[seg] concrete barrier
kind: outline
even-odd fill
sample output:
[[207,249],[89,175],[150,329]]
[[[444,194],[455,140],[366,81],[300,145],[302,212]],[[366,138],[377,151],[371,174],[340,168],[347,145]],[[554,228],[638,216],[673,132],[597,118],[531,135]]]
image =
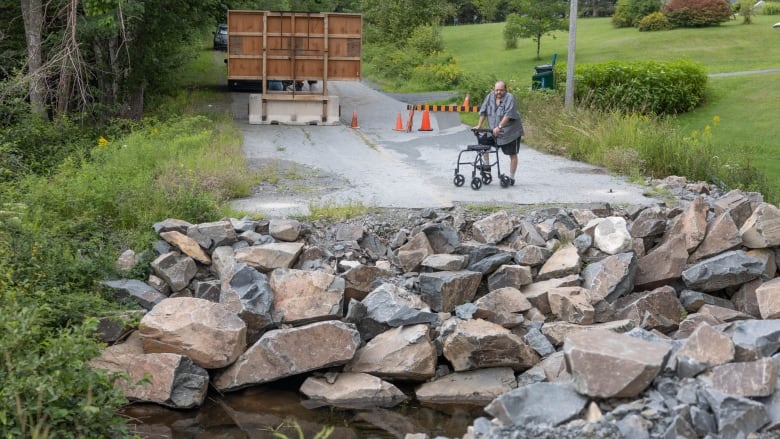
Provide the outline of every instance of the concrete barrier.
[[249,94],[249,124],[320,125],[340,125],[340,109],[338,96],[325,96],[318,94],[310,94],[269,93],[265,94]]

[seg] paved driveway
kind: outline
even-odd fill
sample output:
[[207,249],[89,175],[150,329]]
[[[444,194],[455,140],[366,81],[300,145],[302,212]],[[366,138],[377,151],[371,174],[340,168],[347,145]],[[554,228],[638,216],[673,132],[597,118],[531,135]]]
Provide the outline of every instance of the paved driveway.
[[[625,178],[613,176],[601,168],[541,153],[525,145],[521,148],[515,186],[502,189],[494,172],[494,181],[478,190],[470,188],[471,166],[459,166],[466,179],[466,185],[454,187],[453,180],[459,152],[476,141],[469,127],[460,123],[456,113],[430,112],[431,131],[419,131],[422,113],[416,113],[412,132],[395,131],[397,114],[407,117],[406,103],[375,90],[360,82],[329,82],[329,95],[338,95],[340,99],[342,126],[250,125],[246,114],[248,94],[232,93],[233,110],[244,136],[243,151],[255,167],[267,162],[295,163],[310,171],[310,175],[291,186],[319,185],[323,175],[330,176],[327,190],[301,190],[284,193],[260,190],[251,197],[235,201],[234,207],[271,216],[306,213],[311,202],[323,205],[360,203],[366,206],[400,208],[446,208],[458,203],[517,204],[575,204],[597,202],[617,204],[650,204],[659,201],[643,196],[644,187],[627,182]],[[500,154],[501,172],[508,172],[508,159]],[[350,128],[353,111],[357,114],[359,128]],[[466,153],[463,158],[471,158],[474,154]]]

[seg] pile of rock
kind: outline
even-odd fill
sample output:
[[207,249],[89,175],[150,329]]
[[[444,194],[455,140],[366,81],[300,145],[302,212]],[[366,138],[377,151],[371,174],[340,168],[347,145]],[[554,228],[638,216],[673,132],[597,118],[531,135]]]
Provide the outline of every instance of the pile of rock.
[[[122,297],[132,297],[146,309],[135,332],[108,348],[94,366],[127,373],[132,384],[149,375],[155,378],[140,385],[123,383],[128,398],[181,408],[201,405],[209,385],[224,393],[306,373],[301,390],[312,406],[359,407],[391,407],[411,397],[425,404],[475,404],[493,418],[478,418],[466,433],[474,437],[742,437],[780,427],[777,353],[780,348],[780,209],[762,201],[760,194],[734,191],[724,194],[704,184],[671,178],[655,183],[675,192],[677,206],[631,206],[619,209],[603,204],[572,208],[548,208],[524,214],[501,211],[479,217],[427,209],[410,216],[400,226],[372,218],[333,224],[304,223],[290,219],[230,219],[197,225],[170,219],[154,225],[160,237],[150,279],[105,281]],[[413,395],[404,394],[393,382],[416,383]],[[117,340],[120,332],[106,324],[106,339]],[[130,265],[136,259],[131,252],[121,260]]]

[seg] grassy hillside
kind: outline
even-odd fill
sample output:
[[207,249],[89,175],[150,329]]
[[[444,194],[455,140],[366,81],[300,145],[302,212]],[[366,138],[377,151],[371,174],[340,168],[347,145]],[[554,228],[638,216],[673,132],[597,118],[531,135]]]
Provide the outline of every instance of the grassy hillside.
[[[710,74],[780,68],[780,30],[771,28],[777,17],[758,15],[752,25],[743,25],[741,18],[716,27],[697,29],[680,29],[658,32],[640,32],[635,29],[615,29],[608,18],[582,19],[577,22],[576,64],[603,62],[613,60],[669,60],[685,58],[701,63]],[[714,116],[718,116],[720,123],[713,131],[713,140],[720,147],[719,154],[726,161],[734,149],[748,149],[756,166],[772,178],[780,180],[780,126],[777,109],[780,104],[780,72],[736,76],[714,76],[710,78],[707,102],[695,111],[678,117],[675,122],[684,133],[700,130],[712,122]],[[520,40],[517,49],[505,50],[502,37],[504,23],[443,27],[442,32],[446,47],[457,59],[460,66],[468,72],[490,73],[502,78],[515,79],[520,86],[529,86],[535,65],[549,63],[553,53],[558,53],[558,63],[567,63],[568,32],[560,32],[542,39],[540,60],[535,59],[535,46],[531,40]]]
[[[657,32],[640,32],[632,28],[615,29],[608,18],[581,19],[577,21],[576,63],[595,63],[613,60],[638,60],[643,59],[666,60],[685,58],[700,62],[712,73],[731,72],[735,71],[780,68],[780,30],[771,28],[776,21],[776,17],[759,15],[754,17],[754,24],[744,26],[740,20],[733,20],[717,27],[694,29],[679,29]],[[547,36],[542,39],[540,59],[535,59],[535,44],[529,39],[520,40],[517,49],[505,50],[502,35],[504,23],[492,23],[480,25],[452,26],[442,28],[442,34],[447,48],[457,59],[462,68],[468,71],[491,71],[503,76],[521,78],[525,76],[529,85],[534,65],[548,63],[553,53],[558,53],[558,62],[567,63],[568,32],[556,32],[553,37]]]

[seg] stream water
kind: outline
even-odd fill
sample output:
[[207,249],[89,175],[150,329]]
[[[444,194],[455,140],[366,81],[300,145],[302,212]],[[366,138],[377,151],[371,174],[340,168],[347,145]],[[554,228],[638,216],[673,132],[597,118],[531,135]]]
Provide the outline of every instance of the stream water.
[[[312,439],[326,427],[334,427],[329,439],[375,438],[380,439],[402,438],[408,433],[426,433],[430,437],[442,436],[452,438],[462,437],[476,417],[485,416],[482,407],[464,406],[426,407],[412,399],[392,409],[343,410],[326,407],[307,409],[303,403],[306,398],[295,390],[301,384],[293,379],[269,385],[254,387],[222,395],[211,391],[202,406],[192,410],[175,410],[152,404],[133,404],[123,410],[134,430],[143,438],[208,439],[238,439],[275,438],[274,433],[279,433],[290,439]],[[412,388],[398,387],[410,396]]]

